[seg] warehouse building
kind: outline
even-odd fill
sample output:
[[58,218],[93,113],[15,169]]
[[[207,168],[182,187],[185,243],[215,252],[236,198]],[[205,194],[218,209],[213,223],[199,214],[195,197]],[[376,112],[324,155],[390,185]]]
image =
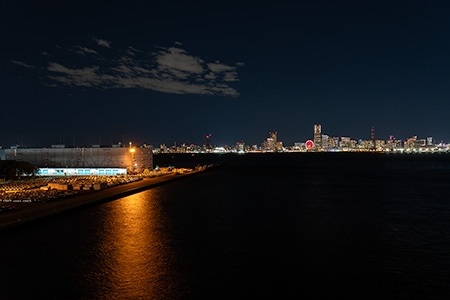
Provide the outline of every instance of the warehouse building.
[[33,164],[40,168],[121,168],[126,169],[129,173],[138,172],[142,172],[147,169],[152,171],[153,167],[153,155],[151,146],[133,147],[119,147],[121,146],[105,147],[96,146],[90,147],[67,148],[63,145],[54,145],[50,148],[26,148],[12,147],[8,149],[0,149],[0,159],[5,160],[10,160],[25,161]]

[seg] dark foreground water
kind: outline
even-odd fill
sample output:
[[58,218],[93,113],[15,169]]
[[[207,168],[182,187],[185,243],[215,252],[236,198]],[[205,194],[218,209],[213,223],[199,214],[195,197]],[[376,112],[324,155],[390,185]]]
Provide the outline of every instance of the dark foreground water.
[[155,158],[157,165],[194,165],[200,162],[225,162],[225,166],[150,190],[98,206],[72,212],[9,231],[0,232],[0,299],[257,299],[265,296],[274,299],[430,299],[448,299],[450,295],[450,158],[446,156],[411,156],[339,154],[278,154],[274,155],[215,156],[161,155]]

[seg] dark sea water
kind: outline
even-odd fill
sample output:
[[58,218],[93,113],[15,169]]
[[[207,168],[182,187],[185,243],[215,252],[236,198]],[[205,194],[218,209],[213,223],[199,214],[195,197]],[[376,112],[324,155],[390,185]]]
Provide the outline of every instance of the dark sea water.
[[294,154],[214,155],[157,155],[154,163],[161,165],[191,166],[201,163],[225,163],[221,167],[153,189],[104,204],[68,213],[0,233],[0,299],[258,299],[262,297],[276,299],[450,299],[450,155],[390,155],[327,153]]

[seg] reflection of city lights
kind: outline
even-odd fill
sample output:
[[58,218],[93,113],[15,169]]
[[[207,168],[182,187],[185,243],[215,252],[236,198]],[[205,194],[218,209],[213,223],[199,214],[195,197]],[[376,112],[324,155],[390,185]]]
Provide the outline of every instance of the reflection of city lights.
[[129,151],[132,153],[133,153],[137,150],[135,148],[131,148]]

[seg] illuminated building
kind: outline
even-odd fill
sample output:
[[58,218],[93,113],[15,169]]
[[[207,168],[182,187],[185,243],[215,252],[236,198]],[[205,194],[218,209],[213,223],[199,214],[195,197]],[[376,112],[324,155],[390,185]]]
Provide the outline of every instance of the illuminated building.
[[403,148],[403,144],[404,144],[402,140],[394,140],[394,149],[401,149]]
[[395,140],[393,135],[392,134],[389,138],[389,139],[386,144],[386,149],[390,150],[394,150],[395,148]]
[[35,175],[40,176],[88,176],[92,175],[97,176],[106,176],[123,175],[127,175],[127,168],[40,168]]
[[323,135],[321,136],[322,140],[322,143],[321,148],[327,150],[328,150],[329,146],[328,141],[329,138],[328,135]]
[[303,148],[305,148],[305,143],[296,142],[295,144],[294,142],[294,148],[295,150],[299,150]]
[[375,142],[375,149],[377,150],[381,150],[385,148],[386,144],[384,140],[376,140],[372,141]]
[[[262,142],[261,146],[262,150],[271,152],[276,151],[279,146],[280,146],[277,141],[277,132],[271,132],[270,131],[269,136],[266,140]],[[282,147],[282,143],[280,148],[281,149]]]
[[405,142],[404,148],[405,146],[405,149],[410,149],[410,150],[418,148],[419,145],[418,144],[417,136],[414,136],[410,138]]
[[270,137],[268,138],[267,139],[267,144],[266,148],[267,146],[266,150],[273,151],[275,150],[275,143],[276,143],[274,139]]
[[314,126],[314,149],[316,150],[320,150],[322,147],[322,140],[321,125],[317,124],[315,125]]
[[327,142],[329,150],[330,149],[334,149],[338,147],[338,138],[334,137],[330,138],[328,138]]
[[241,153],[245,151],[246,150],[245,143],[244,141],[240,141],[242,142],[237,142],[235,148],[235,149],[237,152],[241,152]]
[[13,147],[9,149],[1,149],[0,152],[3,152],[2,157],[6,160],[10,160],[25,161],[33,164],[40,168],[124,168],[131,172],[141,172],[146,169],[153,170],[153,158],[152,147],[135,147],[129,148],[116,145],[112,147],[102,147],[98,146],[92,147],[67,148],[63,145],[54,145],[50,148],[21,148]]
[[358,147],[358,149],[365,150],[371,150],[372,148],[372,141],[363,140],[359,140]]
[[349,137],[341,137],[341,140],[339,144],[340,148],[345,149],[349,149],[351,147],[350,142],[351,142],[351,138]]
[[211,139],[211,134],[210,134],[206,136],[205,141],[205,149],[208,150],[212,149],[212,147],[210,137]]
[[271,151],[275,151],[277,147],[277,132],[270,132],[269,134],[269,138],[267,140],[268,144],[268,148],[267,150]]
[[280,151],[283,150],[283,142],[277,142],[276,145],[276,151]]
[[270,138],[272,138],[274,142],[275,145],[277,142],[277,132],[270,132],[269,134]]

